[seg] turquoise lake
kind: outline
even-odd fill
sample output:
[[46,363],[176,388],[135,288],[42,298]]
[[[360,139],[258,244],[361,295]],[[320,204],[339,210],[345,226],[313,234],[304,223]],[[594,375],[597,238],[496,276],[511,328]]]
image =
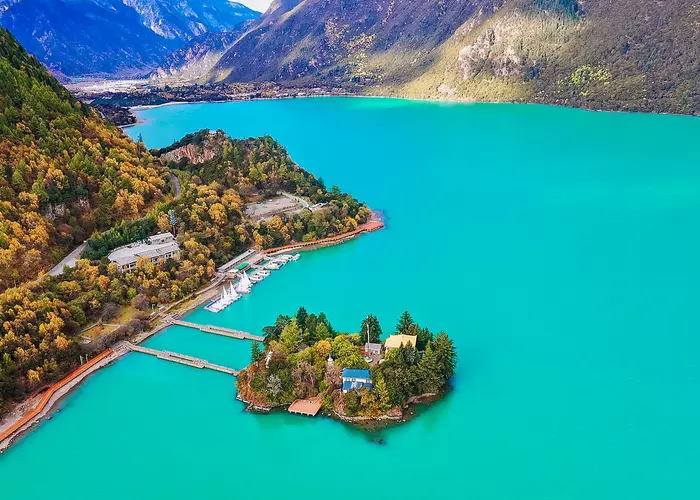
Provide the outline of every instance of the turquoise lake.
[[[328,315],[336,329],[356,331],[366,313],[377,314],[386,334],[406,308],[420,324],[451,334],[460,354],[454,392],[410,423],[382,432],[383,446],[371,436],[325,418],[248,414],[235,398],[234,380],[227,375],[192,369],[133,352],[90,378],[62,403],[60,411],[0,457],[2,499],[306,498],[397,498],[683,500],[700,498],[700,178],[700,119],[687,117],[604,113],[530,105],[432,103],[385,99],[310,98],[293,100],[175,105],[139,111],[143,123],[126,130],[133,138],[141,134],[148,147],[161,147],[199,128],[223,129],[236,138],[269,134],[286,146],[296,163],[385,213],[387,228],[338,246],[307,253],[254,288],[253,293],[218,315],[199,310],[187,319],[257,332],[281,313],[292,314],[299,306]],[[240,369],[249,362],[250,343],[174,327],[146,343]]]

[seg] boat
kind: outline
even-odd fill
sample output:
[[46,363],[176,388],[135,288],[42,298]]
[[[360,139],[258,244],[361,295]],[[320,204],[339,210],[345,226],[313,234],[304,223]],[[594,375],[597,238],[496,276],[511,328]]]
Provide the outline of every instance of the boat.
[[250,293],[251,285],[252,285],[251,281],[248,276],[244,271],[241,277],[235,290],[238,293]]
[[291,259],[292,261],[296,261],[300,258],[300,254],[298,253],[297,253],[293,255],[292,254]]
[[213,312],[219,312],[221,311],[240,298],[241,296],[237,294],[234,288],[232,283],[227,291],[225,284],[222,288],[222,292],[220,296],[215,300],[205,306],[205,310]]
[[281,266],[278,264],[272,261],[270,261],[263,266],[264,269],[271,270],[276,270],[280,269]]

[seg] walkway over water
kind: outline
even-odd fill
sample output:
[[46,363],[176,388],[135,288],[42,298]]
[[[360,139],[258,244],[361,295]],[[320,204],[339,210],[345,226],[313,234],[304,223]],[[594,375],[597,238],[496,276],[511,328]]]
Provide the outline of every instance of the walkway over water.
[[329,245],[343,242],[348,239],[353,238],[358,235],[363,233],[375,231],[384,227],[383,222],[376,220],[372,220],[359,226],[354,230],[334,236],[305,242],[294,243],[278,247],[270,248],[264,250],[265,255],[274,255],[281,252],[291,251],[308,247]]
[[178,320],[168,316],[169,317],[165,317],[165,321],[174,325],[197,329],[204,332],[223,336],[231,338],[253,340],[260,341],[260,342],[264,341],[264,337],[252,334],[244,331],[236,330],[210,325],[202,325],[194,323]]
[[132,344],[128,342],[123,342],[123,345],[130,350],[133,351],[151,355],[163,360],[170,361],[201,369],[205,368],[235,376],[237,376],[239,371],[231,368],[211,363],[206,360],[201,359],[190,356],[168,351],[161,351]]

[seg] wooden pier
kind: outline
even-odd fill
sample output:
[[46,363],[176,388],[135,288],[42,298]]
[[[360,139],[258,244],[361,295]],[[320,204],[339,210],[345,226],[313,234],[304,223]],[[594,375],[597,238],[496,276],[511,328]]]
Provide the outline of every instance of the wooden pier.
[[210,325],[201,325],[194,323],[178,320],[168,316],[165,321],[173,325],[181,326],[196,329],[204,332],[236,339],[243,339],[260,341],[260,342],[264,341],[264,337],[248,333],[248,332]]
[[223,366],[211,363],[205,360],[186,355],[181,354],[168,351],[161,351],[132,344],[128,342],[124,342],[125,345],[129,350],[151,355],[163,360],[170,361],[201,369],[208,369],[228,374],[233,376],[237,376],[239,372],[236,370]]
[[312,417],[316,415],[320,409],[322,405],[322,394],[315,397],[308,399],[299,399],[294,401],[288,408],[288,412]]

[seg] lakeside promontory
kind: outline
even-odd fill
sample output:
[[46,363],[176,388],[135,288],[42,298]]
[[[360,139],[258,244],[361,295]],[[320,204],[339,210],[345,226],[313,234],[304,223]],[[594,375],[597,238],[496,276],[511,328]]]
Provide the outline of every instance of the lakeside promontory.
[[[143,141],[133,141],[62,87],[7,31],[0,29],[0,161],[4,166],[0,186],[0,415],[10,411],[21,401],[39,394],[89,359],[93,359],[115,343],[163,327],[162,313],[195,306],[203,293],[230,278],[216,269],[241,253],[353,234],[372,216],[367,206],[335,186],[331,187],[293,162],[285,149],[270,137],[231,139],[222,132],[202,131],[189,135],[166,149],[149,151]],[[124,246],[148,247],[145,253]]]
[[405,410],[419,402],[439,399],[449,390],[451,378],[455,372],[457,357],[454,344],[447,334],[441,332],[436,335],[428,329],[418,325],[407,311],[402,314],[392,334],[381,340],[382,329],[377,318],[370,314],[363,320],[358,333],[348,333],[336,331],[324,313],[314,314],[301,307],[294,317],[280,315],[274,324],[264,328],[265,335],[264,348],[257,342],[252,344],[251,364],[239,373],[236,384],[240,399],[248,404],[251,410],[265,412],[275,408],[287,407],[290,412],[313,416],[319,413],[351,423],[362,424],[403,420]]

